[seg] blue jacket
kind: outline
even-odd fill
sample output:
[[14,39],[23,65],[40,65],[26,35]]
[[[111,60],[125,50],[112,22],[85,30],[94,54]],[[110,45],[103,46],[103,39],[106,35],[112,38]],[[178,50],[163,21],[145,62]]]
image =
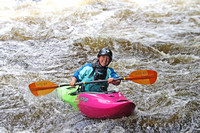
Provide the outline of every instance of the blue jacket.
[[[92,64],[90,63],[88,63],[84,65],[84,66],[74,73],[73,78],[74,76],[77,80],[77,82],[84,82],[93,81],[94,79],[95,72],[93,76],[89,77],[91,73],[93,70]],[[107,82],[103,82],[105,83],[87,84],[83,85],[85,86],[85,90],[86,92],[91,91],[96,92],[107,91],[107,89],[109,85]],[[106,81],[109,78],[113,78],[115,79],[120,77],[116,74],[112,68],[108,67],[107,70]]]

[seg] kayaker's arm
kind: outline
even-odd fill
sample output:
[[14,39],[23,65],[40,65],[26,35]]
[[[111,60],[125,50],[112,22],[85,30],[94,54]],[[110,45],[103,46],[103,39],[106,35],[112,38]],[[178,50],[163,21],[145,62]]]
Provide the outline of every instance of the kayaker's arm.
[[70,83],[71,84],[69,85],[74,87],[77,80],[76,77],[72,77],[72,79]]
[[115,85],[119,85],[121,82],[121,80],[114,80],[114,78],[109,78],[108,81],[108,83],[111,83]]
[[118,85],[121,83],[121,80],[116,80],[114,81],[115,83],[113,84]]

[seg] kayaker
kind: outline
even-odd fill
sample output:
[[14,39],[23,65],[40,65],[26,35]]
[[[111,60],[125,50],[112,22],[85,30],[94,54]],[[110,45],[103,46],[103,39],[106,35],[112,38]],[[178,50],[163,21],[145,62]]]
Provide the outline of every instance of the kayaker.
[[85,84],[84,87],[84,91],[89,92],[87,91],[98,92],[107,91],[107,90],[109,83],[111,83],[115,85],[119,85],[120,84],[120,80],[115,80],[116,78],[120,78],[119,77],[112,68],[108,67],[108,66],[112,60],[112,52],[111,50],[107,48],[104,48],[100,50],[97,56],[97,61],[93,63],[87,63],[77,71],[74,74],[70,83],[71,84],[69,85],[74,87],[76,82],[86,82],[96,80],[108,80],[108,82],[91,84]]

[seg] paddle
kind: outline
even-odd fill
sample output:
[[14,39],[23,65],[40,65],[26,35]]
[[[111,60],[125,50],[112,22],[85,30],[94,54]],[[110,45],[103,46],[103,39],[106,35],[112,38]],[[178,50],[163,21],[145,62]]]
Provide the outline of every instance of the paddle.
[[[143,84],[152,84],[156,81],[157,77],[157,72],[152,70],[136,70],[138,71],[134,71],[127,77],[114,79],[117,80],[130,80],[136,83]],[[55,90],[56,88],[64,86],[69,86],[69,84],[64,84],[58,85],[49,81],[40,81],[33,83],[29,85],[30,90],[34,96],[40,96],[48,94]],[[96,81],[83,82],[79,82],[74,85],[77,85],[87,84],[94,83],[98,83],[107,82],[107,80],[94,80]]]

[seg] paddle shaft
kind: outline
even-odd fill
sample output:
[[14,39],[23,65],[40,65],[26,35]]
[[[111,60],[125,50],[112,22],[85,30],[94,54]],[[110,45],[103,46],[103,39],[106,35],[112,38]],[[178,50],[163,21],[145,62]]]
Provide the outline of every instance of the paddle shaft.
[[[146,75],[148,76],[144,76],[130,77],[118,78],[114,79],[114,81],[121,80],[129,80],[140,79],[144,79],[156,77],[153,75]],[[75,83],[75,85],[89,84],[94,83],[99,83],[108,82],[108,80],[93,80],[95,81],[81,82]],[[69,86],[69,84],[62,84],[58,87],[66,86]]]

